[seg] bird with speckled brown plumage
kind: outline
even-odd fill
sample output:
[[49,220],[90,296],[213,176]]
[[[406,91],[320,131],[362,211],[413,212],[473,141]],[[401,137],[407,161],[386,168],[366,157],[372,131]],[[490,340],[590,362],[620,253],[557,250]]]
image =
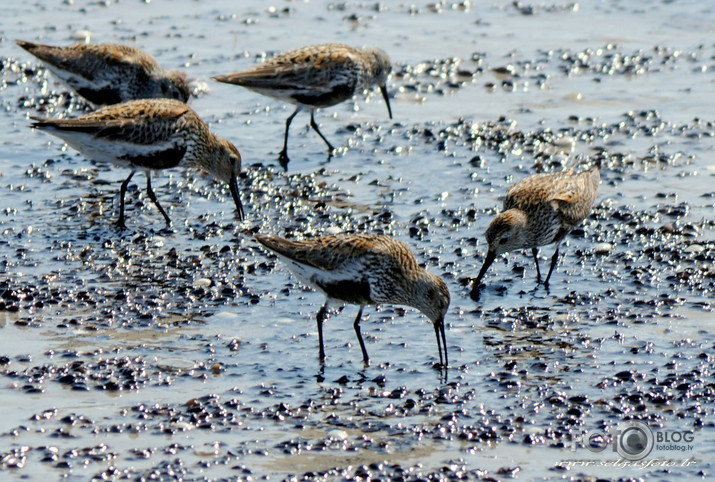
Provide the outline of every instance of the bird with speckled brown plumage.
[[481,280],[497,255],[517,249],[531,249],[537,268],[537,284],[542,280],[538,262],[538,247],[554,243],[556,244],[549,271],[544,283],[546,287],[558,260],[560,244],[568,233],[589,214],[599,188],[601,171],[597,168],[582,172],[575,172],[571,169],[556,173],[541,174],[528,177],[516,183],[508,189],[502,212],[493,219],[485,233],[489,247],[485,260],[472,288],[472,297],[476,298],[479,294]]
[[334,147],[320,131],[314,117],[315,109],[335,105],[351,98],[358,93],[375,85],[379,86],[387,106],[389,117],[392,116],[386,85],[387,79],[392,69],[389,57],[384,51],[374,48],[360,49],[337,43],[327,43],[298,48],[282,53],[259,65],[243,71],[212,77],[217,81],[241,86],[261,94],[291,103],[298,107],[287,119],[285,128],[283,148],[279,156],[280,163],[285,168],[289,162],[287,147],[289,127],[294,117],[304,108],[310,109],[310,125],[327,145],[329,157],[333,153]]
[[406,244],[390,236],[363,234],[341,234],[299,241],[257,234],[255,239],[285,262],[300,281],[326,295],[326,301],[319,311],[317,317],[320,362],[324,363],[325,357],[322,326],[331,302],[356,304],[360,306],[354,325],[363,356],[364,364],[369,365],[369,357],[360,330],[360,322],[365,305],[389,303],[411,306],[421,311],[432,321],[436,336],[441,367],[448,367],[444,320],[450,301],[449,291],[441,278],[419,266],[412,252]]
[[144,99],[111,105],[77,118],[56,119],[31,117],[35,122],[31,126],[55,135],[88,158],[131,169],[130,174],[122,184],[120,192],[120,214],[116,225],[124,229],[124,199],[129,181],[138,169],[144,170],[147,178],[147,193],[162,215],[169,227],[171,220],[159,203],[151,187],[151,171],[181,166],[201,169],[227,183],[234,201],[239,219],[243,219],[243,208],[238,191],[237,178],[241,169],[241,155],[231,142],[212,133],[200,117],[183,102],[167,99]]
[[180,72],[161,68],[157,61],[150,54],[131,46],[116,44],[76,44],[69,46],[50,46],[17,39],[16,44],[42,61],[55,76],[85,99],[96,106],[108,105],[140,99],[153,98],[165,98],[188,101],[190,92],[186,76]]

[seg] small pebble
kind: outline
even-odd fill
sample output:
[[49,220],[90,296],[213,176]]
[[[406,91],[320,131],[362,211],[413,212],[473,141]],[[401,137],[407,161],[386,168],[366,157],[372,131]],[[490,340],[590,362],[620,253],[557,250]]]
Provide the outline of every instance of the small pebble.
[[690,253],[697,254],[702,252],[705,250],[704,246],[703,246],[699,244],[692,244],[684,249],[685,254],[686,253]]
[[569,136],[562,136],[555,138],[552,142],[553,146],[557,148],[560,152],[564,152],[568,153],[573,151],[575,147],[576,141],[573,137]]
[[88,30],[84,29],[80,30],[78,30],[74,32],[72,36],[75,41],[79,42],[83,42],[87,44],[91,43],[92,36],[92,32]]
[[516,71],[515,67],[513,65],[509,64],[508,65],[502,66],[497,67],[492,69],[495,73],[502,75],[513,75]]
[[169,427],[174,430],[183,432],[188,431],[190,431],[196,428],[196,426],[190,423],[183,421],[170,422]]
[[597,254],[602,255],[610,253],[613,249],[613,245],[610,243],[599,243],[594,246],[594,253]]
[[659,229],[660,232],[671,234],[675,233],[676,229],[673,223],[669,223],[662,225]]
[[209,287],[212,285],[212,281],[210,279],[206,278],[199,278],[194,281],[193,284],[194,287]]
[[328,438],[335,440],[342,441],[347,440],[348,438],[348,434],[347,432],[343,430],[336,429],[331,431],[327,434]]

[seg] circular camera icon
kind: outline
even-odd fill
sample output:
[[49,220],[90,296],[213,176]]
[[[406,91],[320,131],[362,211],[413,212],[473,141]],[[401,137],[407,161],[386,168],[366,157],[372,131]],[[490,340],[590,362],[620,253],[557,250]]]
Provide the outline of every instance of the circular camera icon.
[[615,441],[617,453],[626,460],[635,461],[643,459],[652,451],[654,444],[654,439],[652,431],[645,423],[638,421],[627,421],[618,425],[617,430],[618,435]]

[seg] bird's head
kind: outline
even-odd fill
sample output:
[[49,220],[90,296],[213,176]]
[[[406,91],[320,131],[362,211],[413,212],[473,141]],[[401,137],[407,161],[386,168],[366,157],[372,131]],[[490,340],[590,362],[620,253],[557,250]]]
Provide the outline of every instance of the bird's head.
[[234,201],[239,219],[243,219],[244,215],[243,208],[238,191],[237,178],[240,174],[242,161],[241,156],[238,150],[231,142],[224,138],[217,137],[217,146],[209,156],[205,165],[206,170],[214,177],[223,181],[228,184]]
[[524,212],[517,209],[509,209],[497,215],[492,221],[488,227],[485,234],[489,247],[489,251],[498,255],[516,249],[524,248],[526,243],[526,225],[527,219]]
[[163,97],[177,100],[187,103],[191,93],[187,76],[182,72],[170,70],[165,70],[163,76],[160,81],[160,87]]
[[380,49],[374,48],[370,48],[365,50],[371,61],[371,76],[375,84],[380,85],[385,85],[392,70],[392,66],[391,61],[387,53]]
[[389,57],[382,49],[370,48],[364,52],[370,57],[370,74],[368,83],[371,85],[378,85],[385,101],[388,111],[389,117],[392,118],[392,115],[387,88],[387,80],[392,70],[392,65]]
[[418,281],[413,306],[423,313],[434,323],[439,325],[443,322],[449,307],[450,301],[450,295],[447,287],[443,280],[438,276],[428,271],[424,270]]

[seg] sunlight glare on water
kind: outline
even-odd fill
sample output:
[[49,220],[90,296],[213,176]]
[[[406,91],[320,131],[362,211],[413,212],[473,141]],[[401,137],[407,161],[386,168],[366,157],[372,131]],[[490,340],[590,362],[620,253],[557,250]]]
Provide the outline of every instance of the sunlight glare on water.
[[[701,478],[713,472],[713,293],[715,276],[713,162],[714,4],[704,0],[681,2],[423,2],[413,3],[209,1],[7,3],[0,8],[2,39],[0,194],[0,395],[6,413],[0,422],[0,478],[260,478],[393,479],[517,477],[533,480],[588,477]],[[150,52],[164,67],[185,71],[199,95],[188,102],[216,133],[234,142],[242,154],[244,176],[238,181],[248,220],[237,222],[228,190],[194,170],[172,169],[154,175],[153,186],[175,224],[167,231],[138,174],[127,192],[127,231],[115,229],[119,187],[128,171],[85,159],[58,139],[29,128],[29,115],[77,117],[89,109],[13,41],[19,39],[65,46],[89,32],[93,42],[127,43]],[[395,306],[367,307],[361,327],[373,365],[364,367],[353,327],[356,305],[333,314],[325,325],[326,365],[319,365],[316,315],[325,297],[306,288],[251,238],[257,232],[302,238],[344,231],[390,234],[410,244],[420,263],[444,278],[452,295],[446,333],[451,366],[446,380],[435,366],[438,356],[432,325],[418,310]],[[321,131],[339,150],[330,160],[305,111],[292,122],[288,170],[278,163],[286,119],[295,107],[210,77],[251,67],[279,52],[308,44],[334,42],[384,48],[394,62],[389,88],[394,119],[389,119],[379,90],[315,113]],[[507,187],[533,173],[601,164],[601,187],[591,215],[561,244],[562,257],[548,290],[537,284],[531,252],[512,252],[495,260],[478,301],[469,298],[469,281],[476,276],[486,253],[485,228],[500,209]],[[611,429],[628,420],[642,420],[654,431],[693,431],[696,444],[685,452],[655,447],[645,468],[614,464],[615,454],[568,448],[581,433]],[[541,270],[547,267],[554,248],[540,250]],[[665,470],[652,460],[677,460]]]

